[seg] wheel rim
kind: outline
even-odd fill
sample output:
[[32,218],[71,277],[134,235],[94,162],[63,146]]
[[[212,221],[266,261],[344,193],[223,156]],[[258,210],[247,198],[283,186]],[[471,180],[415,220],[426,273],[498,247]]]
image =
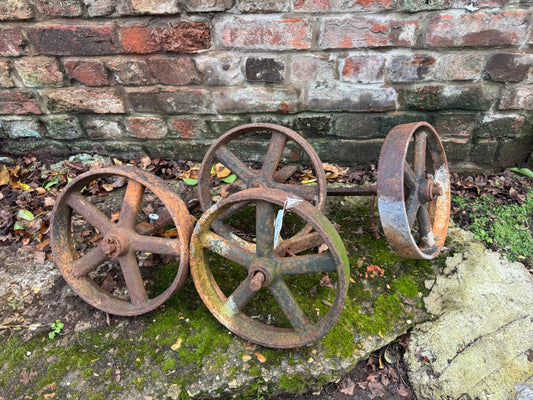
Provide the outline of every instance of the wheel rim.
[[[108,313],[119,315],[138,315],[155,309],[182,287],[188,277],[188,244],[193,225],[191,216],[181,200],[164,181],[145,171],[131,167],[109,167],[83,174],[71,181],[59,196],[53,210],[51,225],[51,245],[55,262],[67,282],[80,297],[93,306]],[[118,221],[114,222],[102,211],[79,192],[96,179],[118,177],[128,179]],[[151,298],[145,287],[145,282],[140,269],[137,255],[143,253],[163,254],[179,258],[179,265],[174,277],[168,287],[160,293]],[[146,226],[147,222],[139,223],[137,219],[144,195],[148,189],[166,209],[167,220],[173,223],[177,232],[177,239],[152,236],[155,227]],[[111,293],[91,275],[99,268],[105,272],[103,264],[111,259],[118,262],[122,278],[125,284],[129,299]],[[81,217],[81,222],[96,228],[103,237],[98,244],[81,257],[75,247],[72,230],[74,216]],[[145,234],[138,233],[143,229]]]
[[[326,178],[320,159],[310,144],[302,137],[292,130],[279,125],[263,123],[256,123],[239,126],[228,131],[215,141],[205,155],[200,168],[198,180],[198,191],[200,203],[204,212],[213,204],[211,197],[209,180],[212,166],[217,159],[240,178],[245,184],[247,188],[272,188],[291,193],[313,203],[318,209],[322,209],[325,203],[326,195]],[[284,150],[289,140],[293,141],[301,148],[312,164],[318,184],[312,186],[289,184],[283,183],[291,176],[284,176],[283,171],[276,171]],[[256,132],[266,132],[271,134],[271,138],[261,170],[252,170],[241,161],[227,146],[232,141],[244,135]],[[307,227],[299,233],[308,232],[311,228]],[[217,229],[221,229],[220,225]]]
[[[302,346],[315,341],[329,331],[340,315],[347,291],[349,275],[348,259],[341,239],[333,226],[320,211],[307,202],[275,189],[247,189],[232,195],[212,206],[199,220],[191,238],[191,272],[197,289],[203,301],[216,318],[230,330],[245,339],[264,346],[279,348],[288,348]],[[283,207],[288,197],[294,200],[286,208],[305,220],[316,231],[308,235],[319,236],[328,249],[327,253],[288,257],[278,254],[278,250],[284,246],[273,247],[274,205]],[[326,314],[314,323],[302,309],[302,305],[293,295],[293,291],[286,282],[294,276],[313,276],[329,271],[337,276],[337,286],[334,300]],[[239,202],[256,202],[256,244],[241,239],[225,238],[210,230],[217,217]],[[246,277],[226,296],[209,268],[206,249],[216,253],[224,258],[239,264],[245,271]],[[254,319],[245,311],[249,304],[254,301],[260,287],[265,289],[264,293],[268,292],[289,322],[289,327],[273,326]],[[297,240],[293,237],[287,241],[312,243],[304,238]]]
[[[387,136],[380,154],[377,183],[378,205],[382,225],[389,244],[398,255],[408,258],[423,259],[431,259],[438,255],[444,244],[448,228],[450,213],[450,179],[444,149],[437,133],[431,125],[425,122],[397,125]],[[413,160],[411,164],[407,161],[409,145],[413,138]],[[419,233],[415,234],[415,224],[418,228]]]

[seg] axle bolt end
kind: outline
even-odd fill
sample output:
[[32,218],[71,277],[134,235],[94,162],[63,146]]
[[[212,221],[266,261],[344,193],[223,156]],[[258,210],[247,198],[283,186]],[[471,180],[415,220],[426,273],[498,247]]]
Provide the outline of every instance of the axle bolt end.
[[262,286],[263,282],[264,282],[266,277],[265,276],[262,272],[257,272],[253,277],[250,282],[250,289],[254,291],[258,291]]

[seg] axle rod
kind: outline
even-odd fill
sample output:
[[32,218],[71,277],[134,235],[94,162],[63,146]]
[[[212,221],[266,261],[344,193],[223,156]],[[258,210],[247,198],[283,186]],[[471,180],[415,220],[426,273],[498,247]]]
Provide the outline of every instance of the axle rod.
[[373,196],[377,194],[377,189],[375,185],[370,186],[356,187],[332,187],[334,188],[328,187],[327,190],[327,195],[330,196]]

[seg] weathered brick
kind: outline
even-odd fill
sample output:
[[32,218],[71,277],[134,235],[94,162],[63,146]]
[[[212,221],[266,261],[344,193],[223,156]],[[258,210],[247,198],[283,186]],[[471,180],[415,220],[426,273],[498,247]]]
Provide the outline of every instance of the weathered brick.
[[417,19],[396,19],[389,17],[359,18],[345,17],[328,17],[323,20],[321,32],[319,39],[319,47],[323,49],[350,48],[383,47],[390,46],[413,46],[417,37],[418,23]]
[[3,128],[8,137],[12,139],[27,138],[41,138],[44,132],[44,128],[38,119],[32,118],[15,118],[12,117],[1,120]]
[[241,0],[236,3],[241,11],[246,13],[265,12],[271,12],[273,13],[278,12],[287,11],[286,0],[264,0],[260,1],[254,0]]
[[147,60],[148,68],[156,83],[167,85],[173,85],[180,86],[195,83],[199,83],[201,80],[200,76],[195,64],[191,58],[187,57],[152,57]]
[[33,93],[29,91],[21,90],[10,91],[6,90],[0,90],[0,114],[41,114],[38,104]]
[[110,15],[114,12],[117,3],[123,3],[119,0],[83,0],[89,17],[105,16]]
[[263,87],[242,87],[238,88],[231,88],[214,91],[213,95],[216,111],[223,113],[270,112],[292,113],[298,111],[299,94],[297,89],[292,87],[277,88]]
[[82,15],[82,6],[78,0],[34,0],[39,11],[39,15],[44,15],[50,17],[74,17]]
[[85,85],[92,86],[105,86],[109,83],[108,72],[103,62],[99,61],[75,59],[64,60],[64,65],[66,72],[70,78],[75,80]]
[[496,140],[480,140],[475,142],[470,155],[470,161],[481,166],[486,166],[493,165],[496,159],[499,146],[499,142]]
[[234,2],[233,0],[181,0],[180,2],[185,9],[190,12],[205,12],[220,11],[224,11],[232,7]]
[[[525,133],[529,132],[530,125],[524,116],[516,115],[496,115],[493,114],[489,115],[485,115],[476,127],[475,132],[476,138],[489,139],[507,138],[521,136]],[[525,132],[524,127],[528,130]]]
[[390,110],[395,108],[396,92],[393,88],[355,85],[343,83],[337,84],[313,84],[309,89],[307,103],[307,109],[314,111],[383,111]]
[[172,52],[189,53],[207,49],[211,46],[211,35],[210,30],[207,24],[203,22],[180,22],[178,23],[169,23],[163,26],[149,26],[141,24],[135,24],[122,27],[122,46],[127,53],[147,54],[163,50]]
[[49,116],[42,117],[47,130],[47,136],[56,139],[76,139],[80,138],[84,136],[84,132],[79,119],[74,116],[66,115],[55,115]]
[[[504,139],[500,144],[498,158],[494,164],[498,167],[506,167],[517,164],[522,165],[526,162],[531,155],[531,150],[533,147],[533,136],[529,134],[518,137],[509,139]],[[531,132],[531,126],[528,131]]]
[[156,113],[161,111],[162,107],[159,103],[158,97],[161,89],[154,87],[144,87],[142,88],[126,88],[125,91],[127,94],[130,106],[137,112],[152,112]]
[[403,10],[409,12],[428,11],[446,9],[451,7],[452,0],[426,0],[422,1],[418,0],[405,0],[404,3]]
[[126,127],[129,132],[134,136],[138,138],[145,139],[155,139],[164,138],[168,133],[168,127],[166,123],[162,118],[152,117],[131,117],[126,119]]
[[394,57],[391,61],[388,69],[387,80],[391,82],[412,82],[421,81],[427,78],[433,70],[436,62],[435,58],[429,55],[416,55],[412,56],[404,56]]
[[316,116],[311,115],[307,116],[300,116],[295,118],[291,122],[291,128],[301,135],[307,138],[312,137],[326,137],[331,136],[332,126],[332,118],[329,116]]
[[479,113],[466,113],[451,112],[447,113],[439,113],[431,122],[441,138],[457,138],[470,139],[473,135],[474,130],[477,124],[479,117]]
[[348,2],[344,0],[291,0],[291,7],[293,11],[312,12],[316,13],[321,12],[339,12],[368,11],[380,11],[394,9],[398,7],[399,0],[356,0]]
[[6,57],[11,56],[19,56],[25,54],[25,41],[20,30],[16,28],[0,28],[0,56]]
[[522,110],[533,111],[533,85],[529,85],[527,86],[511,87],[504,90],[499,107],[500,110]]
[[55,87],[63,85],[63,75],[55,58],[49,57],[39,56],[37,57],[27,57],[15,60],[13,64],[24,85],[28,87],[39,87],[50,86]]
[[179,8],[175,0],[131,0],[132,8],[135,13],[144,14],[171,14],[179,12]]
[[375,55],[373,56],[351,56],[341,60],[341,74],[344,81],[352,82],[371,83],[382,82],[384,73],[386,58],[380,55]]
[[272,58],[257,58],[247,58],[245,65],[245,72],[247,81],[252,82],[262,82],[281,83],[284,77],[285,63],[282,61],[276,60]]
[[223,116],[219,116],[213,119],[207,119],[206,123],[208,128],[204,136],[214,137],[216,138],[229,130],[241,125],[246,124],[252,122],[249,116],[229,116],[225,115]]
[[528,73],[533,66],[533,56],[531,55],[511,53],[496,53],[490,57],[487,63],[486,71],[492,80],[502,82],[518,82],[523,80],[527,77]]
[[141,85],[139,86],[148,85],[152,85],[156,83],[155,79],[150,73],[148,64],[145,58],[129,58],[119,57],[107,62],[107,66],[114,74],[116,80],[120,83],[126,85]]
[[465,165],[469,159],[472,151],[473,145],[472,139],[464,138],[440,138],[445,152],[448,164],[458,165],[462,164]]
[[50,26],[34,26],[26,28],[29,41],[34,47],[38,53],[46,55],[85,55],[83,56],[114,54],[121,52],[117,39],[110,25],[52,25]]
[[196,56],[195,58],[196,66],[203,76],[206,84],[217,86],[235,86],[244,83],[244,77],[241,66],[242,60],[243,59],[236,54],[218,53],[210,53]]
[[227,48],[260,49],[258,50],[276,50],[309,49],[311,45],[312,35],[312,28],[309,20],[298,18],[283,18],[268,16],[255,16],[224,17],[220,19],[216,24],[216,37],[221,39],[223,46]]
[[475,54],[469,52],[468,54],[458,53],[442,55],[437,61],[436,71],[434,75],[438,80],[445,81],[474,80],[479,79],[484,68],[486,58],[486,54]]
[[485,110],[489,109],[496,98],[496,94],[497,88],[477,84],[457,86],[441,84],[435,84],[433,85],[423,85],[406,87],[399,90],[400,95],[399,97],[400,103],[404,105],[408,108],[423,110],[446,110],[450,109],[465,110]]
[[376,165],[379,158],[380,150],[383,144],[383,139],[363,140],[354,140],[338,139],[334,141],[335,145],[333,147],[331,139],[309,139],[310,143],[316,151],[321,160],[327,160],[331,163],[337,163],[341,165],[350,165],[356,168],[367,168],[371,165]]
[[33,16],[33,10],[31,6],[28,2],[17,0],[5,0],[0,3],[0,21],[15,20],[20,20],[31,19]]
[[10,75],[10,67],[8,62],[6,61],[0,61],[0,88],[6,88],[13,87],[14,85],[13,81]]
[[323,80],[327,81],[336,79],[335,64],[335,60],[331,59],[327,56],[303,55],[296,55],[292,57],[290,71],[290,80],[293,82],[306,82]]
[[113,113],[124,113],[124,104],[117,90],[113,88],[96,88],[72,87],[70,88],[46,89],[41,90],[41,95],[45,101],[48,108],[52,113],[79,112],[100,113],[104,114]]
[[171,113],[183,114],[187,113],[196,114],[211,114],[215,112],[213,108],[212,99],[212,91],[200,88],[183,88],[166,88],[157,94],[157,99],[161,105],[162,109],[166,112]]
[[379,137],[380,129],[379,131],[381,117],[374,114],[356,113],[343,113],[337,115],[335,119],[334,131],[334,135],[338,137],[356,139],[370,139]]
[[429,21],[427,29],[425,33],[425,42],[426,46],[435,47],[446,47],[516,45],[521,44],[527,37],[528,25],[526,12],[516,11],[518,12],[507,12],[491,14],[487,13],[465,14],[442,14],[435,16]]
[[202,138],[205,131],[205,125],[202,121],[197,118],[189,117],[182,117],[178,118],[174,118],[170,119],[171,131],[176,135],[181,138],[187,139],[191,139]]
[[118,139],[122,138],[126,136],[124,127],[121,123],[117,121],[98,118],[90,118],[84,122],[84,126],[87,133],[91,138],[98,139]]
[[379,116],[379,131],[376,136],[380,138],[385,138],[389,133],[392,129],[398,125],[415,122],[422,121],[430,122],[431,117],[428,113],[412,112],[395,112],[393,113],[388,113],[382,116]]

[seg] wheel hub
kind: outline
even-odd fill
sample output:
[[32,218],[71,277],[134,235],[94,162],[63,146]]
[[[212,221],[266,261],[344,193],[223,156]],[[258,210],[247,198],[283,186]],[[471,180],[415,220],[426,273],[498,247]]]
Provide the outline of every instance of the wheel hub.
[[108,233],[104,238],[102,244],[102,248],[104,252],[109,256],[113,258],[121,256],[127,253],[129,249],[130,245],[128,237],[126,233],[120,230],[115,230]]
[[271,267],[267,260],[263,259],[257,259],[252,265],[249,271],[250,283],[250,289],[257,291],[262,287],[268,286],[272,281]]

